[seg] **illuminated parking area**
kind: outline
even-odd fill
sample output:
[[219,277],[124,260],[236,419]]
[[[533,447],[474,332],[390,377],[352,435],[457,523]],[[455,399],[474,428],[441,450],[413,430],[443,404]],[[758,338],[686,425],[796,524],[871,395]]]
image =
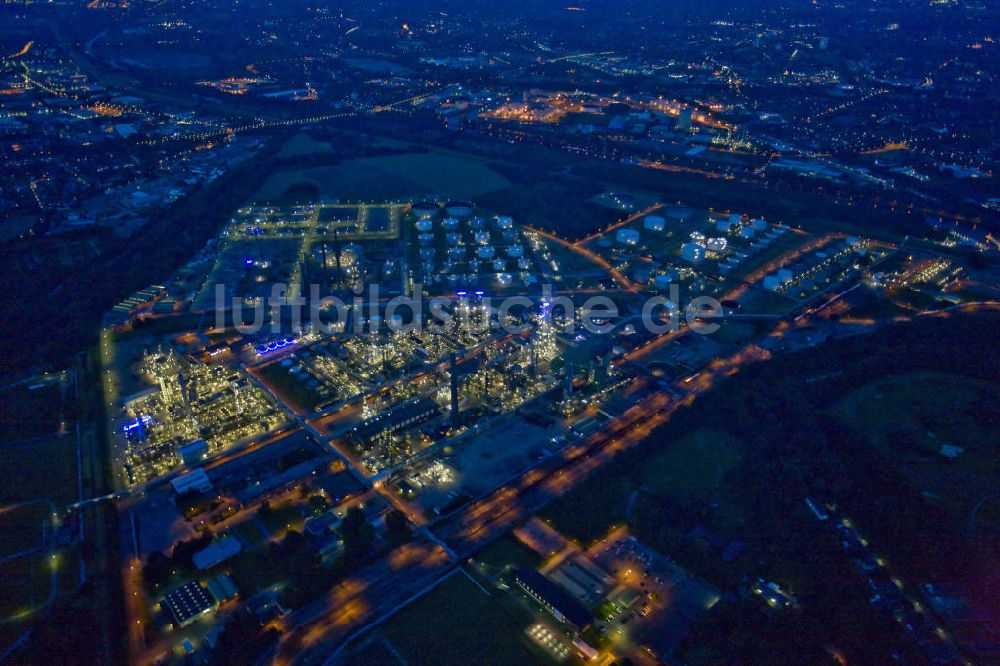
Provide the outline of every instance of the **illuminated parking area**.
[[541,647],[557,661],[562,662],[566,660],[570,654],[570,649],[559,635],[544,624],[538,623],[532,625],[525,631],[532,641]]

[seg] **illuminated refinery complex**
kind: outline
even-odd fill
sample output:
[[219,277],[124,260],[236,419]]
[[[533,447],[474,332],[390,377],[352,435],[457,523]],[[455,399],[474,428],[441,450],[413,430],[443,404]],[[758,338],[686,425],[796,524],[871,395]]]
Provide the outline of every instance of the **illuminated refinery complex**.
[[[345,548],[339,526],[349,506],[363,507],[371,519],[396,511],[415,526],[440,525],[430,533],[461,553],[523,515],[506,504],[504,483],[522,474],[531,479],[572,460],[584,465],[593,451],[625,445],[644,421],[658,419],[732,369],[711,360],[731,349],[735,365],[757,361],[790,344],[809,346],[788,324],[858,287],[899,296],[901,284],[948,274],[940,263],[902,261],[893,245],[843,234],[812,232],[738,213],[722,214],[663,204],[652,205],[576,243],[464,201],[254,206],[239,209],[206,258],[198,257],[184,269],[204,275],[191,301],[221,320],[194,330],[145,334],[140,324],[175,319],[148,306],[108,333],[107,368],[120,397],[111,422],[120,484],[173,498],[189,521],[229,536],[206,548],[220,563],[205,568],[243,580],[242,563],[256,550],[240,518],[247,509],[279,503],[291,522],[275,529],[315,529],[321,554]],[[580,549],[537,519],[515,531],[520,541],[544,557],[563,547],[572,557],[551,570],[521,571],[508,582],[558,621],[535,623],[524,637],[554,659],[597,659],[615,652],[585,639],[594,626],[626,637],[628,618],[655,628],[666,610],[635,585],[637,572],[685,597],[698,614],[718,601],[714,587],[689,577],[622,529],[590,550]],[[719,318],[725,331],[741,319],[760,320],[771,336],[741,350],[739,340],[691,334],[690,327],[707,315]],[[585,302],[598,295],[618,313],[590,320],[608,326],[599,334],[585,324]],[[795,603],[791,592],[761,582],[750,591],[783,608]],[[274,294],[318,298],[321,302],[292,316]],[[304,515],[296,507],[301,489],[318,489]],[[687,305],[699,297],[718,299],[716,313]],[[190,636],[199,623],[185,620],[173,624]],[[549,482],[556,488],[573,478],[557,474]],[[477,496],[497,513],[479,514]],[[673,321],[686,321],[671,329],[648,329]],[[659,304],[654,313],[642,313],[651,298]]]
[[1000,195],[996,183],[1000,158],[1000,17],[995,0],[899,0],[529,3],[416,1],[269,3],[10,0],[0,5],[0,249],[3,349],[0,380],[0,664],[403,666],[870,664],[1000,664],[997,538],[1000,528]]

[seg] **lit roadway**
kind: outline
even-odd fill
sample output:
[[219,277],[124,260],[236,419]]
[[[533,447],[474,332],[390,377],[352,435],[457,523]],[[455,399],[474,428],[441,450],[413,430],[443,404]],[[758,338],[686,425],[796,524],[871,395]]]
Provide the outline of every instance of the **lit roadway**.
[[565,240],[551,233],[527,225],[523,225],[525,229],[546,239],[554,242],[582,256],[593,263],[597,264],[607,271],[614,280],[630,291],[637,291],[637,287],[624,275],[603,258],[582,246]]

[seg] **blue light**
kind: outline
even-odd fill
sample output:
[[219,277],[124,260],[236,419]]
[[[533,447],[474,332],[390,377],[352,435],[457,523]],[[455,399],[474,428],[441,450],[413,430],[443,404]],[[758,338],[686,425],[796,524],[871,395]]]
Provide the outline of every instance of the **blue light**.
[[143,414],[138,417],[134,422],[125,425],[122,430],[125,434],[131,431],[141,427],[141,426],[150,424],[153,420],[152,416]]
[[257,354],[262,356],[287,347],[296,343],[296,339],[293,337],[289,337],[274,341],[265,345],[259,346],[255,348]]
[[253,258],[248,258],[245,260],[245,264],[249,266],[253,264],[254,262]]
[[467,292],[465,291],[458,291],[457,293],[456,291],[456,295],[460,297],[464,297],[467,296]]
[[474,292],[477,297],[481,297],[485,295],[485,292],[482,290],[478,290]]

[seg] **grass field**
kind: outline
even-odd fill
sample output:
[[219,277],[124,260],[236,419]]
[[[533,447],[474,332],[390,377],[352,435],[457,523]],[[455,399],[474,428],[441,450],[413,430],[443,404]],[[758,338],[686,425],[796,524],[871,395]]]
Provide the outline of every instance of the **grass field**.
[[[55,436],[29,442],[0,444],[0,503],[10,503],[35,499],[50,499],[59,507],[77,500],[76,438],[71,434],[66,436]],[[41,460],[47,461],[44,465],[37,464]]]
[[321,199],[345,202],[373,202],[411,198],[419,198],[430,195],[456,199],[473,199],[488,192],[508,187],[510,183],[501,175],[478,160],[430,152],[365,158],[347,161],[337,165],[279,171],[269,176],[252,199],[259,203],[284,204],[291,197],[296,196],[310,186],[316,188]]
[[[994,447],[1000,424],[977,423],[970,415],[971,408],[981,401],[996,400],[995,386],[958,377],[932,374],[916,374],[886,378],[861,387],[844,398],[839,407],[842,417],[865,435],[869,442],[890,452],[909,454],[937,454],[942,444],[951,444],[969,448]],[[907,450],[900,450],[899,445],[908,444]]]
[[[914,489],[928,493],[954,512],[957,520],[965,520],[976,503],[997,495],[996,479],[1000,477],[1000,453],[995,445],[1000,439],[1000,423],[995,418],[996,410],[989,407],[997,399],[998,385],[949,375],[929,374],[913,374],[885,378],[861,387],[844,397],[834,409],[835,415],[879,451],[886,460],[897,461],[904,476]],[[939,453],[944,445],[962,447],[955,459],[946,458]],[[978,517],[995,523],[1000,517],[990,508]]]
[[534,568],[540,563],[540,558],[532,551],[511,535],[506,535],[490,544],[476,555],[475,560],[494,570],[499,570],[509,565],[515,568],[529,567]]
[[297,157],[309,155],[326,154],[333,154],[333,149],[329,143],[318,141],[308,134],[304,132],[299,132],[287,141],[275,155],[280,158]]
[[73,419],[72,404],[73,388],[70,382],[64,397],[59,381],[49,381],[41,385],[36,384],[32,387],[21,385],[0,391],[0,442],[20,441],[53,433],[59,431],[62,419],[69,421]]
[[707,499],[719,488],[726,473],[738,465],[741,458],[739,442],[727,432],[706,428],[697,430],[666,446],[663,452],[651,458],[644,467],[643,484],[659,494],[684,499]]
[[49,559],[36,556],[26,556],[0,563],[0,621],[19,621],[23,618],[27,619],[33,612],[47,601],[51,590],[52,580],[51,575],[52,565]]
[[286,502],[272,507],[268,515],[261,516],[261,520],[273,536],[279,536],[289,529],[301,530],[305,520],[299,512],[295,505],[290,502]]
[[0,512],[0,533],[3,537],[0,547],[0,558],[7,557],[19,552],[41,546],[43,533],[47,530],[51,518],[49,508],[44,503],[35,503],[27,505],[14,507]]
[[266,537],[257,521],[252,517],[232,526],[230,530],[243,541],[252,546],[256,545],[262,542]]
[[743,294],[738,300],[741,306],[741,311],[750,314],[783,314],[792,310],[799,303],[793,299],[780,293],[767,291],[761,288],[752,287]]
[[[464,575],[459,572],[391,619],[378,630],[407,663],[465,666],[472,664],[488,664],[496,666],[544,663],[529,645],[523,631],[531,623],[531,613],[511,599],[496,592],[489,597]],[[351,664],[368,664],[362,652],[346,660]]]
[[711,338],[716,341],[725,344],[741,345],[750,340],[757,332],[757,328],[755,324],[735,321],[724,321],[715,333],[711,334]]

